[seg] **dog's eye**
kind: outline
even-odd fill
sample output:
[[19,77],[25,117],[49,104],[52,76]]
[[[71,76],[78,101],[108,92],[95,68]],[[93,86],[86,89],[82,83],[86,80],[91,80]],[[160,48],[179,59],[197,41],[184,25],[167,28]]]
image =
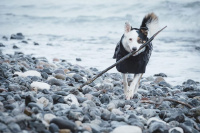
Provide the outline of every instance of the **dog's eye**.
[[132,41],[132,38],[129,38],[130,41]]

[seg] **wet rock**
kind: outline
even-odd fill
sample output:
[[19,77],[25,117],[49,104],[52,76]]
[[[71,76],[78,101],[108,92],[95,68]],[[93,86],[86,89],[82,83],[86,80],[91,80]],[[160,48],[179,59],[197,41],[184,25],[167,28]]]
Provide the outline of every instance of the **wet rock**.
[[155,122],[151,122],[151,124],[149,126],[149,131],[152,133],[161,133],[168,132],[168,128],[167,125],[161,122],[153,121]]
[[34,41],[34,45],[39,45],[39,43],[35,42]]
[[6,41],[8,41],[8,37],[4,36],[1,38]]
[[13,49],[18,49],[20,48],[16,45],[13,45]]
[[80,58],[76,58],[76,61],[82,61],[82,59]]
[[54,123],[55,124],[61,129],[69,129],[74,132],[75,131],[77,130],[76,124],[73,122],[69,120],[66,120],[58,118],[53,118],[55,119],[52,119],[50,123]]
[[110,101],[109,95],[105,94],[103,94],[100,98],[101,103],[104,104],[108,104]]
[[46,72],[42,72],[41,74],[42,78],[47,79],[48,79],[48,74]]
[[30,95],[28,95],[27,97],[26,95],[25,102],[26,107],[30,102],[34,102],[35,103],[36,102],[36,98],[34,96]]
[[44,72],[48,74],[48,75],[52,75],[52,70],[46,68],[41,71]]
[[9,123],[8,125],[9,129],[13,132],[21,132],[21,129],[19,125],[15,123],[11,122],[13,123]]
[[25,44],[28,44],[28,42],[24,40],[20,41]]
[[4,47],[6,46],[2,43],[0,43],[0,47]]
[[48,84],[53,85],[60,86],[64,86],[65,84],[60,80],[56,79],[52,78],[54,79],[50,79],[48,82]]
[[56,133],[59,132],[59,128],[56,124],[52,123],[51,123],[49,127],[49,131],[52,133]]
[[63,97],[63,96],[58,95],[54,94],[55,95],[52,95],[53,102],[54,104],[61,103],[65,103],[65,101]]
[[73,77],[74,78],[76,82],[81,82],[83,80],[82,76],[81,76],[78,74],[74,74]]
[[23,34],[22,33],[18,33],[16,34],[12,34],[10,38],[10,39],[14,39],[21,40],[25,38]]
[[167,77],[167,75],[163,73],[161,73],[153,75],[156,76]]

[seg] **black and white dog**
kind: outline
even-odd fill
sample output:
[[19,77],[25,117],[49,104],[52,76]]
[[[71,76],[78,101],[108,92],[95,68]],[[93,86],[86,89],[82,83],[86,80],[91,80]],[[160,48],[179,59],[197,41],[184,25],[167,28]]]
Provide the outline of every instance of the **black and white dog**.
[[[142,44],[146,42],[148,39],[148,33],[149,33],[151,37],[158,29],[158,18],[154,13],[150,13],[145,16],[139,29],[137,28],[132,28],[132,27],[127,21],[125,24],[125,32],[121,38],[120,42],[117,44],[113,58],[117,61],[119,60],[130,52],[133,51],[138,50]],[[152,43],[149,43],[148,46],[142,49],[138,52],[132,56],[116,66],[117,70],[122,73],[124,89],[124,92],[127,100],[131,99],[137,91],[139,86],[140,80],[142,76],[145,72],[146,66],[149,60],[153,48]],[[130,73],[134,74],[134,77],[129,87],[127,80],[127,77],[128,73]]]

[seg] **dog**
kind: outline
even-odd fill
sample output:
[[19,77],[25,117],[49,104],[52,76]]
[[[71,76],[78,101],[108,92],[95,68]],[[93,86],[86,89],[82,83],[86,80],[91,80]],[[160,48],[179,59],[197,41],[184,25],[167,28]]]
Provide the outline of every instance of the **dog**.
[[[125,24],[124,33],[120,40],[115,49],[115,52],[113,58],[117,61],[124,57],[126,55],[133,51],[135,51],[139,49],[141,45],[145,43],[148,39],[148,35],[152,36],[158,29],[158,17],[153,13],[148,13],[143,19],[140,28],[133,28],[128,21]],[[117,70],[122,73],[124,92],[127,100],[128,100],[132,99],[135,93],[137,93],[138,87],[139,89],[140,80],[145,72],[147,64],[148,64],[152,51],[153,47],[152,43],[150,43],[145,47],[143,48],[132,56],[117,65],[116,66]],[[128,74],[134,74],[134,77],[129,87],[127,79]]]

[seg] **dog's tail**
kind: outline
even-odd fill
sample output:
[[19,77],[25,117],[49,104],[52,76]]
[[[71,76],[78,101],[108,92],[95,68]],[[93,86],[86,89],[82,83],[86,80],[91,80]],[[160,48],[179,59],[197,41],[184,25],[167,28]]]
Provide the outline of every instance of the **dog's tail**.
[[140,27],[140,29],[145,29],[143,30],[148,29],[150,36],[151,36],[156,33],[159,28],[158,22],[158,18],[154,13],[150,13],[146,15],[143,19],[142,23]]

